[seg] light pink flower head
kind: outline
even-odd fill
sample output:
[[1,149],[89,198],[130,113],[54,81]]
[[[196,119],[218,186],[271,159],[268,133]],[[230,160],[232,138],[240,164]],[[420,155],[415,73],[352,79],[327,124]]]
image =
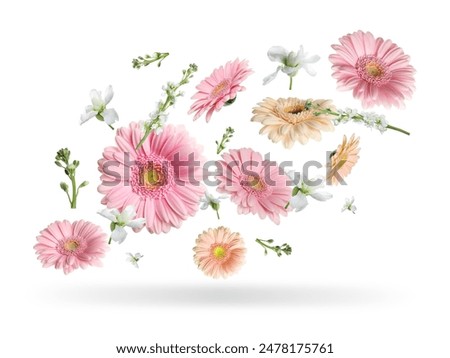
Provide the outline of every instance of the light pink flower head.
[[73,223],[65,220],[61,222],[56,221],[43,230],[37,238],[38,243],[34,247],[38,256],[44,267],[49,267],[53,266],[57,269],[63,269],[64,273],[67,274],[80,267],[84,269],[89,266],[102,266],[100,258],[104,257],[105,251],[109,250],[106,239],[106,234],[102,232],[100,227],[92,223],[81,220]]
[[[167,232],[173,227],[179,228],[184,220],[195,214],[198,209],[198,204],[204,192],[204,188],[201,184],[203,159],[201,155],[202,149],[182,126],[167,125],[161,134],[152,133],[138,150],[135,149],[143,134],[139,125],[133,122],[126,128],[118,129],[116,135],[116,146],[105,148],[102,159],[98,161],[102,184],[97,188],[104,196],[101,202],[109,208],[115,208],[121,212],[129,205],[133,205],[136,211],[136,216],[146,219],[147,230],[151,233]],[[140,228],[133,228],[134,231],[140,231]]]
[[234,273],[243,265],[246,252],[243,241],[239,233],[232,233],[229,228],[221,227],[213,229],[209,229],[198,236],[194,249],[194,261],[205,274],[214,278],[226,277]]
[[278,225],[280,221],[280,214],[286,216],[288,211],[284,208],[291,198],[291,189],[288,185],[289,179],[275,163],[263,159],[260,153],[256,152],[251,149],[244,148],[237,150],[232,150],[222,155],[223,160],[218,162],[218,174],[216,178],[219,180],[217,191],[222,193],[226,193],[230,195],[233,202],[237,204],[239,214],[258,214],[262,220],[267,216]]
[[233,103],[236,98],[238,92],[245,90],[241,83],[253,72],[248,66],[248,60],[239,61],[238,59],[227,62],[225,66],[222,66],[214,70],[212,74],[201,82],[196,88],[199,91],[191,98],[195,100],[187,114],[195,113],[194,120],[197,120],[206,110],[206,121],[209,122],[214,111],[219,111],[225,105]]
[[399,108],[404,106],[404,100],[411,98],[415,87],[414,74],[415,70],[409,63],[409,56],[405,55],[402,49],[391,41],[380,38],[376,38],[369,32],[358,31],[340,38],[340,45],[331,45],[336,52],[328,57],[332,63],[333,77],[337,79],[338,89],[345,90],[353,90],[353,96],[361,100],[364,108],[380,105],[390,108],[392,105]]

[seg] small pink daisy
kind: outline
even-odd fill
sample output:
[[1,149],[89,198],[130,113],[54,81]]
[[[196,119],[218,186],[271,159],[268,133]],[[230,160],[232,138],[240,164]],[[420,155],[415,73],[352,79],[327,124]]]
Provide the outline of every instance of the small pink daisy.
[[100,260],[108,249],[107,240],[106,242],[107,235],[103,233],[100,227],[92,223],[81,220],[73,223],[65,220],[61,222],[56,221],[43,230],[37,238],[38,243],[34,247],[38,256],[44,267],[55,266],[56,269],[63,269],[64,273],[67,274],[80,267],[84,269],[89,266],[103,266]]
[[380,38],[376,38],[369,32],[358,31],[340,38],[340,45],[331,45],[336,52],[328,57],[332,63],[333,77],[337,79],[338,89],[345,90],[353,90],[353,96],[361,100],[364,108],[380,105],[390,108],[392,105],[396,107],[404,107],[404,99],[410,99],[415,88],[414,74],[415,70],[409,63],[409,56],[405,55],[402,49],[391,41]]
[[[200,200],[204,192],[204,188],[200,183],[202,176],[202,165],[201,148],[182,126],[167,125],[159,135],[153,131],[138,150],[135,149],[142,136],[141,127],[136,123],[132,122],[128,128],[121,128],[116,131],[116,146],[104,148],[103,158],[98,161],[102,184],[97,188],[104,196],[101,202],[109,208],[114,208],[121,212],[129,205],[133,205],[136,210],[136,217],[145,218],[147,230],[151,233],[167,232],[173,227],[179,228],[183,221],[197,212]],[[134,228],[136,232],[141,228]]]
[[194,120],[196,120],[207,110],[206,121],[209,122],[214,111],[218,111],[224,106],[231,104],[235,101],[238,92],[246,90],[241,84],[253,71],[248,66],[248,60],[239,61],[238,59],[227,62],[225,66],[222,66],[214,70],[212,74],[201,82],[196,88],[199,91],[191,98],[196,100],[192,105],[188,113],[189,114],[195,113]]
[[243,265],[246,251],[243,241],[239,233],[232,233],[229,228],[221,227],[213,229],[209,229],[198,236],[194,249],[194,261],[205,274],[214,278],[226,277],[234,273]]
[[263,159],[261,154],[252,150],[247,148],[236,150],[232,150],[222,155],[223,160],[218,161],[218,173],[216,177],[219,181],[217,192],[226,193],[230,195],[233,202],[237,204],[239,214],[258,214],[262,220],[267,216],[276,224],[280,224],[280,214],[286,216],[287,212],[285,207],[291,197],[291,189],[288,185],[289,179],[275,163]]

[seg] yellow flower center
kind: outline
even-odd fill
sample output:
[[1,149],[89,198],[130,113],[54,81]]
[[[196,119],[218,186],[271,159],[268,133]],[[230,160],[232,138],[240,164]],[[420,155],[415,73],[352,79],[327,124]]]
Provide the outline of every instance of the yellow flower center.
[[249,176],[248,179],[248,186],[249,184],[251,188],[257,191],[260,191],[264,189],[264,184],[260,178],[258,177],[253,176]]
[[225,258],[227,252],[225,248],[222,246],[216,246],[213,250],[213,254],[215,258],[221,260]]
[[64,249],[71,252],[75,251],[79,246],[79,243],[75,240],[68,240],[64,245]]
[[162,172],[157,170],[158,169],[147,169],[142,172],[142,181],[145,187],[150,190],[153,190],[162,185],[163,183],[164,176]]
[[383,73],[383,71],[380,65],[377,63],[373,61],[371,61],[367,63],[365,68],[368,75],[372,77],[378,77],[382,75]]
[[228,80],[224,80],[219,83],[219,84],[215,86],[211,93],[212,98],[213,97],[217,97],[222,94],[222,92],[229,87],[229,82]]

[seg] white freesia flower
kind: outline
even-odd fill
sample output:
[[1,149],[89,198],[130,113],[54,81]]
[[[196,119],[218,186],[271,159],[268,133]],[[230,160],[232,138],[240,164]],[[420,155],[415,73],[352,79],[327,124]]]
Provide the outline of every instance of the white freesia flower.
[[292,78],[297,75],[298,71],[303,68],[309,75],[314,76],[316,75],[316,71],[311,67],[311,64],[317,62],[320,58],[317,54],[309,57],[307,53],[304,52],[303,46],[301,46],[297,52],[293,51],[289,52],[284,48],[280,46],[272,46],[268,51],[267,55],[271,61],[280,63],[275,72],[269,75],[263,79],[263,84],[265,85],[269,83],[276,78],[277,75],[280,70],[284,73],[288,75],[291,79],[290,90],[292,86]]
[[301,176],[296,176],[294,171],[290,171],[285,174],[294,182],[295,186],[292,192],[292,196],[288,204],[297,212],[302,210],[308,205],[308,201],[307,197],[310,196],[315,199],[319,201],[324,201],[328,200],[332,198],[332,194],[324,191],[319,190],[324,187],[324,178],[320,177],[315,178],[309,181],[302,179]]
[[106,123],[111,126],[115,122],[119,120],[118,115],[115,109],[111,108],[106,108],[112,99],[114,94],[113,90],[111,85],[106,88],[104,97],[102,97],[102,92],[95,89],[91,90],[90,95],[92,104],[87,106],[85,109],[85,113],[81,115],[80,124],[82,124],[94,117]]
[[146,221],[145,218],[141,218],[135,219],[136,215],[134,206],[130,205],[125,208],[121,213],[116,209],[104,209],[98,213],[112,222],[111,227],[112,232],[111,235],[111,240],[121,243],[126,239],[127,233],[124,227],[126,226],[135,229],[140,229],[144,226]]
[[353,196],[349,199],[350,198],[346,198],[346,200],[344,206],[343,206],[341,211],[343,212],[347,210],[353,212],[351,213],[355,214],[357,209],[355,205],[354,206],[354,202],[355,200]]
[[134,255],[130,253],[127,253],[127,261],[131,263],[131,264],[137,268],[139,268],[138,262],[143,256],[142,254],[138,253],[134,254]]
[[206,190],[204,196],[200,199],[200,203],[202,203],[202,204],[199,209],[205,210],[210,206],[216,212],[218,219],[220,219],[219,212],[220,205],[220,201],[227,198],[228,197],[224,195],[216,197],[215,197],[207,191]]

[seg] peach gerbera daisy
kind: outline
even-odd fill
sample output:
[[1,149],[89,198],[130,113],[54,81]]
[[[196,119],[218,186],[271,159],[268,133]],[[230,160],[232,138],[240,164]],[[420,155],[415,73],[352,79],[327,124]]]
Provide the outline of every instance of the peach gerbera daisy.
[[329,160],[327,164],[327,183],[330,183],[334,185],[342,184],[344,182],[343,179],[350,174],[353,167],[357,162],[359,158],[358,154],[360,150],[359,146],[359,137],[355,138],[354,133],[349,139],[344,135],[342,144],[340,144],[336,150],[331,153]]
[[206,121],[209,122],[214,111],[219,111],[225,105],[232,104],[235,100],[238,92],[245,90],[241,83],[253,72],[248,66],[248,60],[239,61],[237,58],[234,62],[229,61],[225,65],[214,70],[212,74],[201,82],[196,88],[199,91],[191,98],[195,100],[187,114],[195,113],[194,120],[198,119],[206,110]]
[[234,273],[243,265],[246,251],[243,240],[239,233],[231,232],[229,228],[221,227],[213,229],[209,229],[198,236],[194,249],[194,261],[205,274],[214,278],[226,277]]
[[392,105],[396,107],[404,107],[404,99],[410,99],[415,88],[414,74],[416,70],[409,64],[409,56],[405,54],[402,49],[390,40],[385,40],[381,38],[376,38],[369,32],[358,31],[339,38],[340,44],[331,45],[336,52],[328,57],[332,63],[333,77],[337,79],[338,89],[345,90],[353,90],[353,96],[361,100],[364,108],[380,105],[390,108]]
[[303,100],[296,98],[280,98],[277,100],[270,98],[266,98],[253,109],[253,114],[252,121],[259,122],[264,126],[260,129],[260,134],[267,134],[269,138],[275,143],[281,141],[286,148],[291,148],[296,141],[302,144],[306,144],[310,138],[319,141],[321,138],[321,131],[333,131],[334,127],[329,114],[315,113],[315,107],[328,108],[333,108],[330,100]]

